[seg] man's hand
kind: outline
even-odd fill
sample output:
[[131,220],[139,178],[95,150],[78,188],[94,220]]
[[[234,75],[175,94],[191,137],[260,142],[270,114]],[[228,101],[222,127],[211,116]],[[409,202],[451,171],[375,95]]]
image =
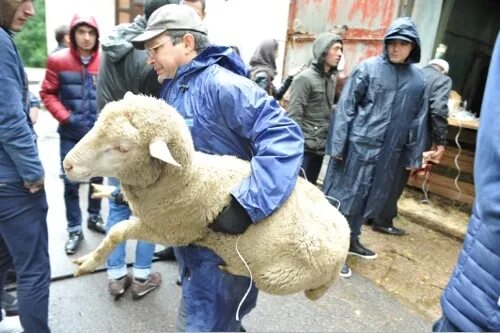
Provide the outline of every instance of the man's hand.
[[92,189],[91,199],[95,199],[110,198],[112,197],[112,193],[116,190],[115,186],[104,185],[100,184],[91,183]]
[[433,152],[430,157],[430,160],[434,163],[439,164],[445,152],[445,146],[443,145],[437,145],[433,151]]
[[213,223],[208,226],[214,231],[235,235],[244,233],[248,227],[252,224],[252,222],[248,214],[245,210],[239,203],[236,199],[232,198],[230,205],[226,206]]
[[293,68],[288,72],[288,75],[293,77],[297,75],[305,69],[308,66],[304,64],[304,65]]
[[42,178],[32,183],[24,181],[24,187],[28,189],[30,193],[35,193],[37,192],[44,187],[44,179],[42,176]]

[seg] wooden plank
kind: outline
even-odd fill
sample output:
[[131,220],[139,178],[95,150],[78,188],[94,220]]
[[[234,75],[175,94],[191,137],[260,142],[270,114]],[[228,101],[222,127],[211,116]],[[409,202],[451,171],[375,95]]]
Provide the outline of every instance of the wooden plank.
[[[456,188],[454,184],[454,179],[453,179],[436,174],[431,174],[428,184],[429,191],[446,197],[455,200],[462,202],[471,203],[474,199],[475,194],[473,185],[459,181],[458,184],[462,192],[460,193]],[[421,189],[424,178],[417,178],[411,177],[408,182],[408,185]]]
[[479,126],[479,119],[469,120],[461,120],[454,118],[450,118],[452,117],[448,118],[448,124],[452,126],[466,128],[477,130]]

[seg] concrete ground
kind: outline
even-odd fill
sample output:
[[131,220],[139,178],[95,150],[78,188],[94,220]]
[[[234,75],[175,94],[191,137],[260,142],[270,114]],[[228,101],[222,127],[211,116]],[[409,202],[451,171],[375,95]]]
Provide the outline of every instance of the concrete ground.
[[[249,331],[309,331],[427,331],[439,314],[439,298],[454,265],[461,243],[404,218],[397,222],[410,232],[408,236],[398,238],[375,233],[369,227],[364,227],[362,240],[379,253],[379,258],[372,261],[349,259],[355,274],[349,279],[340,279],[323,298],[315,302],[310,301],[300,294],[285,297],[272,296],[261,293],[256,309],[244,319],[244,326]],[[133,301],[128,293],[120,301],[114,301],[107,293],[107,278],[104,272],[77,278],[71,276],[75,268],[63,249],[66,238],[62,180],[59,176],[58,136],[55,130],[57,125],[47,112],[42,112],[36,128],[39,135],[39,146],[46,172],[46,187],[49,203],[49,225],[50,249],[53,277],[68,277],[51,284],[50,313],[50,324],[54,332],[153,332],[174,331],[176,314],[181,291],[175,284],[177,269],[175,263],[159,262],[154,264],[154,269],[162,273],[164,282],[160,288],[141,300]],[[88,253],[98,245],[103,236],[84,228],[85,241],[75,257]],[[134,241],[127,246],[128,262],[133,262]],[[82,196],[86,189],[82,186]],[[104,212],[108,209],[104,203]]]

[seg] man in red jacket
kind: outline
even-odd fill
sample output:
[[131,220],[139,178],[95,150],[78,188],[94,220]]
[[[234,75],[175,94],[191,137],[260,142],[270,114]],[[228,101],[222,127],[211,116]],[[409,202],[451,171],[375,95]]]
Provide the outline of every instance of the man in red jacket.
[[[76,144],[92,127],[97,117],[96,94],[96,78],[99,68],[100,59],[98,39],[99,31],[95,18],[75,15],[70,25],[70,47],[53,53],[48,57],[46,74],[40,94],[47,110],[59,121],[60,147],[61,162]],[[64,195],[69,237],[65,245],[66,254],[74,254],[78,249],[83,236],[81,224],[82,216],[79,204],[79,183],[75,183],[69,180],[64,175]],[[88,228],[105,234],[104,224],[100,214],[101,204],[100,199],[91,199],[89,190],[88,218],[87,223]],[[102,183],[102,178],[93,178],[92,183]]]

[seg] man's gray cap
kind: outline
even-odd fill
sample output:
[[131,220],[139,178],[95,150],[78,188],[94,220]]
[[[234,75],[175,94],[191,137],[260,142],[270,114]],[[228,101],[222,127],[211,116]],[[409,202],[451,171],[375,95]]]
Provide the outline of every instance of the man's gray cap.
[[186,30],[207,34],[207,30],[199,16],[194,9],[186,5],[169,4],[161,7],[154,11],[147,23],[147,26],[144,32],[132,40],[134,47],[138,49],[144,49],[144,43],[149,40],[156,37],[165,31]]

